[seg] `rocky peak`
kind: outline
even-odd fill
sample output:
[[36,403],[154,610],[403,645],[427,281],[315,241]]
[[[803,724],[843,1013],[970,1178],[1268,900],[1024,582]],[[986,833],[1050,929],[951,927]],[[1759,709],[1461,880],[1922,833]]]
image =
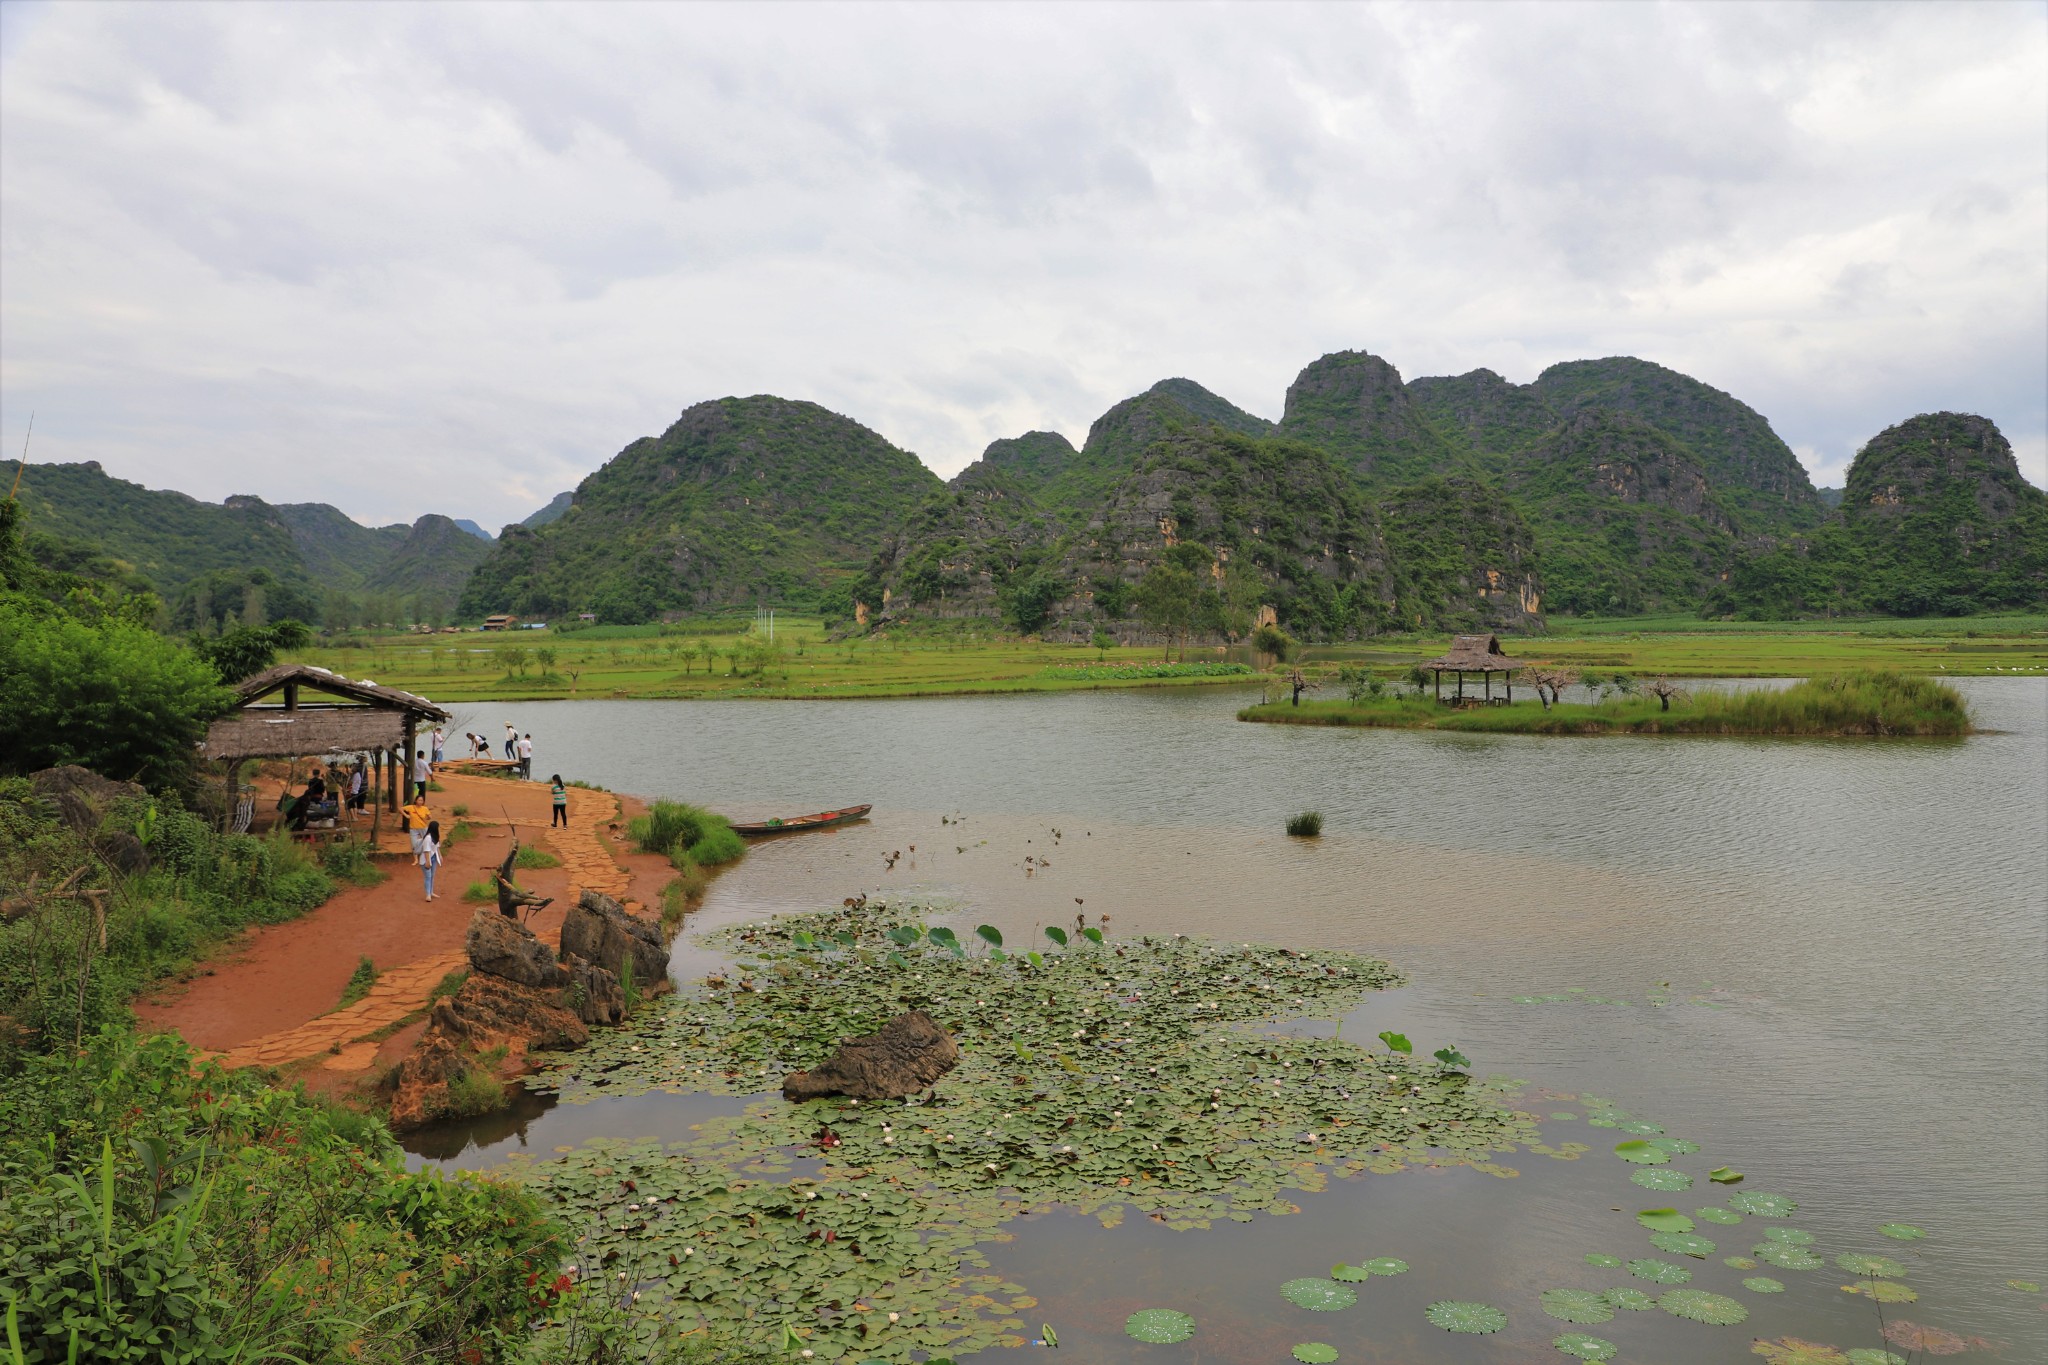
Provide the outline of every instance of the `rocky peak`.
[[1943,412],[1920,415],[1887,429],[1866,443],[1851,466],[1841,505],[1849,518],[1902,516],[1929,509],[1931,504],[1959,494],[1989,521],[2002,521],[2046,497],[2021,476],[2010,444],[1991,420],[1972,414]]
[[1457,462],[1450,447],[1430,424],[1403,383],[1399,370],[1381,358],[1359,350],[1327,354],[1301,371],[1287,391],[1281,434],[1327,450],[1369,483],[1397,483],[1449,472]]

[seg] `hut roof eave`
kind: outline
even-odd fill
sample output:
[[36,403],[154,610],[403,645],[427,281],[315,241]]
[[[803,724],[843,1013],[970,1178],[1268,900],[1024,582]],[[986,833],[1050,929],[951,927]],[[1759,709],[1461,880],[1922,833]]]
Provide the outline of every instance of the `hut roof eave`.
[[1508,672],[1531,666],[1531,661],[1511,658],[1500,653],[1497,636],[1460,636],[1455,638],[1450,652],[1433,660],[1424,661],[1420,666],[1428,669],[1473,672]]
[[252,675],[235,686],[238,705],[245,708],[262,697],[279,690],[289,683],[297,683],[300,687],[348,699],[381,709],[410,713],[417,718],[445,723],[452,718],[449,712],[422,696],[363,680],[354,680],[326,669],[304,664],[283,664]]

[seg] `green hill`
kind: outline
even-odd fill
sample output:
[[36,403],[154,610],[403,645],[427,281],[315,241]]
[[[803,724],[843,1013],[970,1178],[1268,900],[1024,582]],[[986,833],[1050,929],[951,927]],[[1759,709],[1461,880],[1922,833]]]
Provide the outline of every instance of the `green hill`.
[[1327,450],[1371,488],[1385,488],[1445,475],[1473,472],[1475,461],[1434,427],[1391,363],[1369,353],[1347,351],[1327,354],[1301,371],[1288,390],[1279,434]]
[[1562,420],[1592,407],[1635,416],[1683,444],[1713,483],[1741,530],[1754,533],[1779,533],[1817,525],[1823,509],[1809,479],[1796,457],[1759,413],[1724,392],[1663,366],[1627,356],[1559,363],[1544,370],[1531,387]]
[[637,623],[663,614],[765,601],[811,600],[836,581],[856,575],[894,526],[942,484],[917,459],[856,422],[814,404],[764,396],[715,400],[690,407],[662,436],[636,440],[579,485],[573,505],[560,519],[537,528],[509,527],[466,584],[459,609],[467,617],[502,611],[544,616],[588,608],[605,620]]
[[523,519],[519,524],[529,528],[538,528],[560,519],[567,511],[574,501],[574,490],[559,493],[543,507]]
[[474,536],[449,517],[428,513],[413,524],[397,547],[365,576],[362,587],[371,594],[391,594],[407,604],[411,618],[442,622],[450,617],[473,571],[491,551],[491,544]]
[[1041,477],[1035,478],[1011,466],[1042,505],[1075,519],[1084,517],[1114,482],[1123,477],[1153,443],[1180,432],[1217,429],[1253,436],[1272,435],[1274,425],[1243,410],[1187,378],[1169,378],[1113,406],[1093,423],[1081,449],[1062,461],[1049,441],[1038,443]]
[[1559,425],[1559,416],[1532,386],[1512,384],[1488,368],[1453,377],[1423,377],[1410,381],[1406,386],[1417,407],[1440,434],[1474,452],[1482,466],[1492,472],[1504,470],[1507,457],[1538,442]]
[[987,446],[979,459],[949,481],[949,486],[960,486],[962,480],[988,473],[1000,474],[1025,491],[1041,490],[1051,481],[1073,468],[1081,454],[1063,434],[1047,431],[1030,431],[1019,437],[998,439]]
[[274,510],[289,531],[300,558],[311,577],[326,587],[343,591],[357,590],[404,545],[411,529],[401,523],[375,528],[365,526],[325,503],[280,504]]

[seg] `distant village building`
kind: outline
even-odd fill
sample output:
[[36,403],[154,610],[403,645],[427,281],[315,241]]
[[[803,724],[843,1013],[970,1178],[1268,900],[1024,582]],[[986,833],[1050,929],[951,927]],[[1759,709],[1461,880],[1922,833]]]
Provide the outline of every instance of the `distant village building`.
[[518,617],[508,614],[495,614],[485,618],[480,628],[485,631],[510,629],[518,624]]

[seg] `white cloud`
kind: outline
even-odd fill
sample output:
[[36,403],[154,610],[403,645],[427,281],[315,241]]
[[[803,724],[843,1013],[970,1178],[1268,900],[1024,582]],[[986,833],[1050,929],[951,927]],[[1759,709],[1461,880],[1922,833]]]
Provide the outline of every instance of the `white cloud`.
[[0,60],[0,437],[12,451],[35,408],[37,459],[100,459],[113,473],[198,494],[327,500],[376,523],[436,509],[494,524],[520,516],[692,402],[736,392],[811,398],[866,423],[949,474],[995,437],[1046,427],[1078,438],[1106,406],[1166,375],[1184,374],[1269,417],[1298,368],[1328,349],[1367,347],[1414,375],[1490,367],[1524,381],[1555,359],[1635,353],[1696,375],[1761,409],[1825,483],[1876,430],[1921,410],[1976,410],[2000,422],[2037,483],[2048,476],[2048,179],[2038,93],[2048,82],[2048,20],[2039,6],[411,6],[6,6]]

